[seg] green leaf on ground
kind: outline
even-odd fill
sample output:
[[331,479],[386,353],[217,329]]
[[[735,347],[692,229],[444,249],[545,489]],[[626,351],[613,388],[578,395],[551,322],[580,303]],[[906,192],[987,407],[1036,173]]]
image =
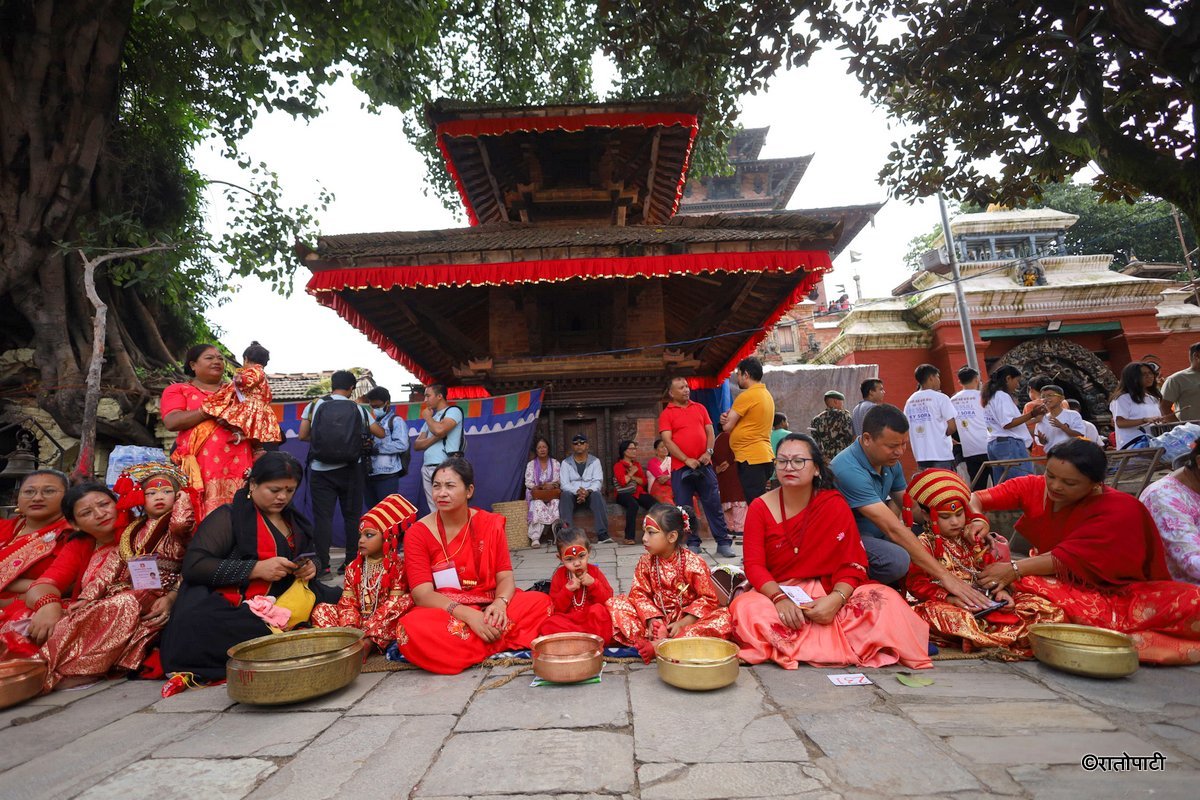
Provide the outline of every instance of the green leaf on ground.
[[933,679],[915,675],[905,672],[896,673],[896,679],[903,684],[910,687],[919,688],[929,686],[935,683]]

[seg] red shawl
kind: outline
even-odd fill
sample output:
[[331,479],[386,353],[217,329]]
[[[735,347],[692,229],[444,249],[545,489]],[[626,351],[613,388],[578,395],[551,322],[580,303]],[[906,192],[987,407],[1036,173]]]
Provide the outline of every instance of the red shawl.
[[1014,527],[1042,554],[1049,553],[1053,556],[1059,576],[1084,585],[1101,589],[1118,587],[1142,581],[1170,580],[1160,535],[1148,509],[1135,498],[1104,485],[1101,492],[1055,512],[1048,500],[1044,476],[1021,476],[979,493],[985,510],[1021,510],[1023,514]]
[[850,508],[840,493],[829,489],[814,493],[807,507],[799,511],[788,509],[789,517],[784,523],[776,521],[763,498],[759,498],[750,504],[745,522],[744,537],[744,566],[747,577],[757,590],[772,581],[819,579],[827,592],[840,581],[855,587],[867,582],[867,557]]
[[454,563],[462,590],[440,589],[441,593],[461,603],[474,604],[489,604],[494,600],[498,572],[513,570],[505,530],[505,516],[471,508],[469,523],[443,547],[439,537],[421,521],[414,523],[405,536],[405,573],[410,590],[423,583],[434,583],[433,572],[442,568],[447,560]]

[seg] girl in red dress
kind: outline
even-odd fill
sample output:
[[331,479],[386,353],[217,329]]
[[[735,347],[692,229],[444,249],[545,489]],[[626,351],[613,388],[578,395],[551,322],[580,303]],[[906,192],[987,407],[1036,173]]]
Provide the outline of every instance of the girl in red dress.
[[362,517],[359,528],[358,556],[347,566],[342,596],[336,604],[320,603],[314,607],[310,620],[314,627],[323,628],[344,626],[362,629],[375,646],[384,651],[395,638],[396,626],[400,618],[414,606],[404,575],[404,560],[398,549],[399,531],[416,517],[417,508],[400,494],[393,494],[385,498]]
[[560,520],[553,525],[555,541],[561,565],[552,576],[549,594],[553,605],[553,615],[540,626],[539,635],[572,632],[581,632],[598,636],[607,644],[613,637],[612,619],[605,603],[614,595],[611,586],[600,569],[589,563],[590,547],[585,531],[568,525]]
[[409,661],[430,672],[454,675],[500,651],[527,649],[551,611],[550,597],[540,592],[522,592],[515,587],[505,531],[506,519],[501,515],[469,507],[468,502],[474,491],[474,471],[468,460],[455,456],[441,463],[431,478],[435,510],[412,526],[405,535],[406,575],[416,607],[402,618],[395,633],[400,653]]
[[273,397],[265,371],[270,352],[255,340],[243,354],[244,366],[235,375],[231,383],[226,384],[204,400],[201,410],[232,430],[235,445],[246,439],[253,445],[280,442],[282,438],[278,419],[270,405]]
[[686,536],[691,532],[692,513],[690,508],[657,503],[645,516],[643,543],[647,553],[638,561],[629,594],[614,597],[608,601],[617,641],[637,648],[647,663],[653,657],[655,643],[667,638],[696,637],[730,638],[732,628],[729,611],[720,605],[707,563],[685,547]]
[[978,574],[978,584],[996,590],[1014,586],[1042,597],[1064,610],[1070,622],[1118,630],[1132,636],[1141,662],[1163,664],[1200,664],[1200,586],[1172,581],[1166,563],[1161,538],[1149,511],[1134,497],[1104,485],[1108,462],[1102,449],[1090,441],[1075,439],[1054,446],[1049,453],[1045,475],[1018,477],[973,495],[970,506],[976,511],[1020,509],[1023,513],[1014,528],[1034,546],[1029,557],[989,565]]

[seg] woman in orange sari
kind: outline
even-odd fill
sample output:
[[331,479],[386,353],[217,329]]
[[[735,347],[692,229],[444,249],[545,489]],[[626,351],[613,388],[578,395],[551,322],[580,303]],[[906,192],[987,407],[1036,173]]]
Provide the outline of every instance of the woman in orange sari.
[[552,610],[550,598],[541,592],[523,592],[515,587],[503,516],[469,507],[468,502],[474,491],[474,470],[466,459],[456,457],[445,460],[432,475],[432,494],[436,510],[412,525],[405,537],[405,563],[407,578],[416,607],[401,618],[395,635],[402,656],[423,669],[440,674],[456,674],[500,651],[528,648]]
[[18,487],[17,517],[0,520],[0,654],[12,657],[26,657],[34,654],[38,649],[27,637],[29,620],[33,613],[25,604],[22,596],[47,569],[70,537],[71,527],[62,514],[62,502],[69,485],[66,475],[55,470],[41,469],[30,473],[23,478]]
[[977,512],[1020,509],[1023,514],[1014,527],[1035,547],[1029,558],[991,564],[978,574],[978,583],[991,591],[1014,585],[1046,599],[1063,609],[1071,622],[1122,631],[1132,636],[1142,662],[1164,664],[1200,664],[1200,586],[1172,581],[1165,560],[1160,535],[1147,509],[1135,498],[1104,485],[1108,461],[1100,447],[1086,440],[1075,439],[1057,445],[1050,450],[1045,475],[1018,477],[972,496],[972,509]]
[[118,506],[140,507],[144,514],[129,524],[118,524],[117,548],[100,548],[93,556],[75,601],[55,626],[40,655],[50,666],[42,689],[49,692],[62,682],[88,681],[101,678],[113,671],[136,671],[145,660],[167,620],[178,593],[182,559],[194,528],[193,500],[186,491],[186,478],[171,464],[151,463],[129,468],[116,485],[127,484],[129,491],[119,496]]
[[250,440],[238,441],[235,429],[222,425],[202,408],[206,399],[224,386],[224,358],[214,345],[202,344],[190,348],[185,357],[184,372],[192,378],[191,382],[176,383],[167,387],[162,394],[160,412],[164,425],[168,430],[179,432],[172,458],[188,478],[191,486],[202,495],[202,508],[196,510],[198,521],[215,509],[231,501],[236,491],[242,487],[246,470],[252,466],[254,454]]
[[744,541],[745,574],[756,590],[739,595],[730,606],[740,659],[753,665],[772,660],[786,669],[795,669],[801,661],[820,667],[855,665],[875,668],[896,663],[919,669],[932,667],[928,651],[928,625],[913,613],[903,598],[892,588],[867,580],[867,556],[850,509],[843,497],[831,488],[832,478],[818,446],[808,435],[791,433],[780,441],[774,464],[780,486],[752,502],[747,513]]

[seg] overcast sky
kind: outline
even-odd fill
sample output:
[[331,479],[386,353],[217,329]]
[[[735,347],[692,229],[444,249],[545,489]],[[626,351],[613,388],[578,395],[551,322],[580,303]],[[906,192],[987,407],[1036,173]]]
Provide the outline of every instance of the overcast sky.
[[[444,228],[466,223],[448,212],[437,198],[423,194],[425,173],[422,160],[403,135],[399,112],[371,114],[362,109],[363,96],[346,80],[325,92],[329,110],[311,123],[296,122],[285,115],[262,116],[243,146],[252,159],[265,161],[279,174],[286,202],[294,206],[315,201],[318,183],[335,194],[335,201],[321,219],[321,232],[331,234]],[[860,96],[860,88],[833,52],[822,52],[805,68],[779,75],[766,93],[744,98],[741,123],[747,127],[771,127],[762,156],[766,158],[813,154],[813,160],[788,207],[805,208],[881,202],[888,196],[876,177],[897,134],[890,129],[886,116]],[[254,280],[244,281],[235,294],[210,311],[209,320],[224,332],[222,342],[238,355],[254,339],[271,350],[270,372],[305,372],[353,367],[371,368],[378,382],[390,388],[416,380],[347,323],[303,292],[309,271],[297,265],[293,296],[285,300]],[[939,224],[936,201],[911,204],[889,199],[872,227],[865,228],[850,247],[863,256],[858,264],[864,297],[885,296],[907,275],[901,261],[910,238]],[[197,167],[207,178],[240,181],[237,167],[208,150],[198,153]],[[831,294],[842,283],[854,297],[848,247],[826,280]],[[217,232],[224,224],[220,192],[210,200],[210,228]]]

